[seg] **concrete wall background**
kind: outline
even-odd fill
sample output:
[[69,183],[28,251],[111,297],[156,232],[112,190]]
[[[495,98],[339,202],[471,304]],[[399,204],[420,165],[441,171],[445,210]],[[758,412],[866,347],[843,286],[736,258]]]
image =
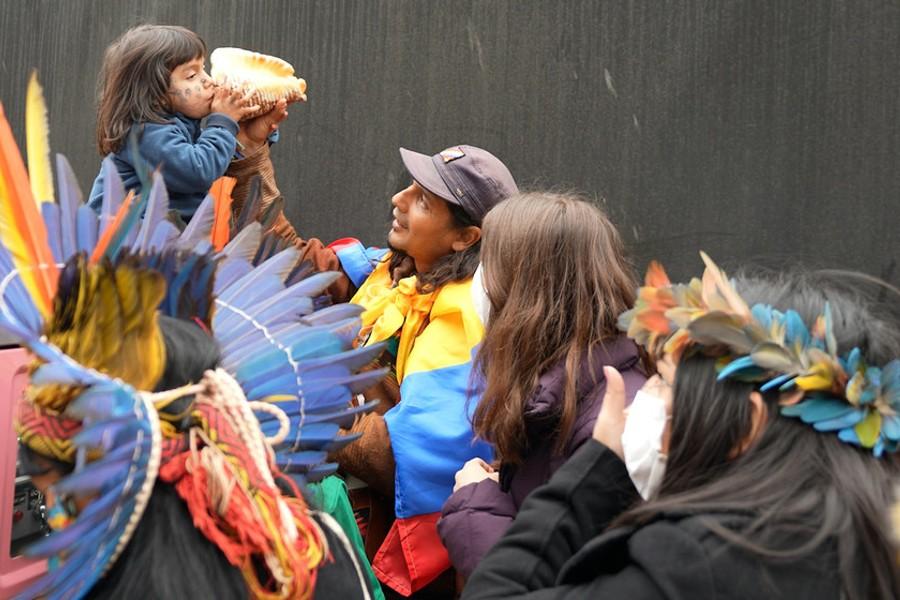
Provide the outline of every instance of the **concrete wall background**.
[[523,187],[573,187],[599,198],[622,231],[641,272],[649,258],[660,258],[677,278],[701,271],[697,250],[703,248],[727,267],[750,259],[778,265],[786,261],[862,270],[899,284],[897,231],[900,227],[900,101],[900,10],[895,2],[874,0],[614,1],[466,0],[369,0],[176,2],[7,0],[0,7],[0,95],[18,138],[22,140],[25,85],[30,69],[37,66],[49,102],[53,149],[68,156],[86,190],[101,160],[94,147],[94,88],[103,50],[124,29],[139,22],[181,24],[198,32],[211,47],[237,45],[284,57],[309,81],[309,104],[293,107],[276,151],[279,184],[288,202],[288,215],[303,234],[329,239],[353,234],[370,244],[384,242],[390,195],[408,183],[396,150],[400,145],[430,154],[456,142],[484,146],[504,159]]

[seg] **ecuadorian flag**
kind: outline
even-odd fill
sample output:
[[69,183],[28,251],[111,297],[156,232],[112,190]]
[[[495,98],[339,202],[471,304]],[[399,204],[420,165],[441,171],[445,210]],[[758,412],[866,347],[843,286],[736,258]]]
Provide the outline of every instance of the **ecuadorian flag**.
[[417,294],[415,277],[404,279],[393,289],[386,259],[378,265],[353,299],[367,308],[362,321],[373,323],[369,344],[398,334],[397,374],[401,401],[385,414],[395,461],[395,511],[397,518],[373,562],[373,567],[381,580],[406,596],[425,586],[450,566],[449,558],[439,538],[436,527],[442,505],[451,494],[456,471],[468,460],[477,456],[490,461],[491,451],[489,444],[474,441],[470,418],[479,398],[471,376],[473,355],[484,334],[483,326],[476,313],[470,295],[471,280],[447,284],[432,294]]

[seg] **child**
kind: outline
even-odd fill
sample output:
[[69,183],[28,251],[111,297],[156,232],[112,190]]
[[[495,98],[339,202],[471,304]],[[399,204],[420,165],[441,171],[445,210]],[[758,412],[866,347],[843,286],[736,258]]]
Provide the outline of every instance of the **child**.
[[[140,156],[152,168],[160,166],[168,189],[170,206],[187,222],[204,198],[213,182],[224,174],[237,148],[238,119],[260,108],[249,104],[248,96],[237,90],[216,86],[205,70],[206,45],[202,39],[190,30],[176,26],[141,25],[128,30],[106,50],[100,77],[101,87],[98,110],[97,141],[100,154],[111,157],[127,190],[140,191],[140,182],[134,166],[130,136],[135,135]],[[88,204],[96,211],[100,211],[103,192],[103,170],[94,181]],[[205,127],[200,126],[205,117]]]

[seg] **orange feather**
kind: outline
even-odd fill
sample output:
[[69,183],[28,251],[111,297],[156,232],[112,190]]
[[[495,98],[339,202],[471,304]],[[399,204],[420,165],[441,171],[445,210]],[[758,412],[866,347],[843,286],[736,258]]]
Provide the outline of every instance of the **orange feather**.
[[90,264],[97,264],[104,254],[112,239],[115,233],[121,225],[127,214],[132,201],[135,195],[134,190],[130,190],[118,210],[112,222],[104,231],[97,244],[90,258]]
[[645,286],[657,288],[672,286],[667,274],[661,264],[653,259],[649,264],[645,277]]
[[215,181],[209,191],[214,199],[214,218],[210,241],[216,251],[221,251],[229,241],[231,210],[233,200],[231,194],[236,184],[236,178],[224,176]]
[[46,229],[33,197],[26,169],[3,109],[0,102],[0,237],[20,272],[23,281],[43,317],[48,318],[52,310],[52,299],[55,295],[58,276],[58,270],[49,246]]

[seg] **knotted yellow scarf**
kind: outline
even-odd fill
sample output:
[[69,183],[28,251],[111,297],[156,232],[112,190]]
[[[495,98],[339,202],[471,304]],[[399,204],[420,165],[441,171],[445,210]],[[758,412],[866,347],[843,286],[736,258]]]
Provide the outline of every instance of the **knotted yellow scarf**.
[[407,360],[411,352],[416,338],[427,321],[437,293],[419,294],[416,288],[417,278],[413,276],[401,279],[396,287],[391,287],[392,282],[388,269],[388,260],[380,263],[359,290],[351,301],[366,308],[361,316],[363,333],[369,332],[365,345],[373,344],[390,338],[399,331],[400,337],[396,360],[397,383],[401,383],[404,375]]

